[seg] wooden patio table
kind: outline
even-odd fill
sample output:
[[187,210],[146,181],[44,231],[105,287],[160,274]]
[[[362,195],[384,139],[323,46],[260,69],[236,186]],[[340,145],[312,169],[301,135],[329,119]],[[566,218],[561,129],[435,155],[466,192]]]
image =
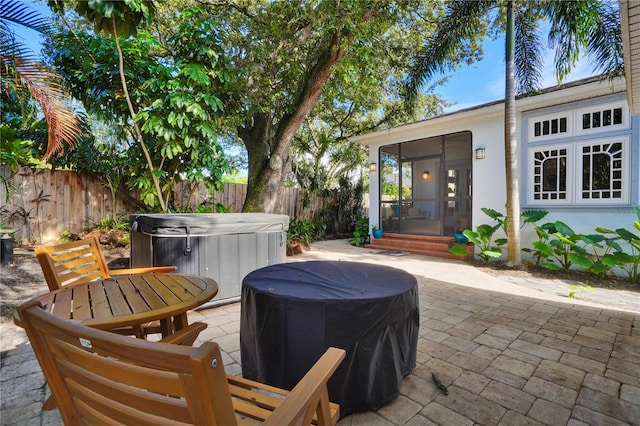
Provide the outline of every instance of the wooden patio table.
[[[187,312],[207,302],[217,294],[218,288],[216,281],[207,277],[174,273],[126,275],[64,287],[58,290],[41,295],[34,298],[49,312],[61,318],[73,320],[90,327],[106,330],[135,326],[157,320],[160,321],[162,337],[165,337],[187,326]],[[19,317],[14,313],[14,321],[16,325],[21,326]]]

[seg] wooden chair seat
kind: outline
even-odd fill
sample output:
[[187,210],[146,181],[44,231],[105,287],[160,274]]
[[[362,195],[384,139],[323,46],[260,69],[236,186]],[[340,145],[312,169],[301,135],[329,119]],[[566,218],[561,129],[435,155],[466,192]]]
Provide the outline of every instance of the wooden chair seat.
[[344,358],[345,351],[330,347],[291,392],[275,388],[245,379],[228,376],[225,372],[219,347],[216,343],[207,342],[198,348],[134,339],[80,325],[54,316],[33,303],[20,306],[18,310],[37,358],[58,405],[65,424],[108,424],[165,425],[187,424],[224,426],[250,424],[253,418],[272,426],[295,425],[335,425],[339,417],[339,406],[329,403],[326,383]]
[[[167,266],[123,269],[109,270],[98,239],[93,233],[81,240],[52,246],[39,246],[34,249],[50,291],[55,291],[65,286],[123,275],[128,275],[148,273],[164,273],[176,271],[176,266]],[[109,330],[117,333],[136,336],[142,338],[148,334],[159,333],[161,328],[158,322],[136,326]]]

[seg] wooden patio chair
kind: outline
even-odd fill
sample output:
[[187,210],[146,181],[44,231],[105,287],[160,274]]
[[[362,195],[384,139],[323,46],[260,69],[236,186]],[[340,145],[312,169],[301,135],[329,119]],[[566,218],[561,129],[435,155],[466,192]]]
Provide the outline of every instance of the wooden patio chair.
[[[50,246],[39,246],[34,249],[50,291],[55,291],[64,286],[124,275],[151,273],[164,273],[176,271],[176,266],[169,266],[134,268],[110,270],[103,255],[98,238],[93,233],[83,239],[73,242]],[[147,334],[159,333],[161,330],[159,322],[155,322],[136,326],[110,330],[121,334],[134,335],[141,338],[145,338]]]
[[329,402],[326,383],[346,355],[342,349],[329,348],[290,393],[282,390],[244,379],[226,376],[219,347],[216,343],[208,342],[197,348],[129,338],[78,324],[53,316],[33,303],[22,305],[18,309],[34,351],[58,405],[65,424],[107,424],[164,425],[187,424],[220,426],[251,424],[256,420],[275,426],[292,425],[335,425],[339,417],[339,406]]
[[64,286],[122,275],[149,273],[161,273],[172,272],[176,270],[176,266],[165,266],[109,270],[98,239],[95,235],[91,234],[83,239],[73,242],[50,246],[37,246],[34,250],[42,269],[48,286],[51,291],[57,290]]

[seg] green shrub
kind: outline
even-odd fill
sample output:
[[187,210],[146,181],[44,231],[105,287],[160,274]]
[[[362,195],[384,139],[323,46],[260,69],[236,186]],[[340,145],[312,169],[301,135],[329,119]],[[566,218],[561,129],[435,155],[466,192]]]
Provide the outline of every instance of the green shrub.
[[315,235],[315,227],[314,223],[310,220],[304,219],[297,219],[293,218],[290,219],[289,228],[287,234],[287,242],[289,243],[293,240],[301,241],[308,245],[313,239]]
[[352,237],[350,240],[351,244],[358,247],[365,244],[369,235],[369,227],[368,229],[369,217],[360,217],[356,220],[355,229]]

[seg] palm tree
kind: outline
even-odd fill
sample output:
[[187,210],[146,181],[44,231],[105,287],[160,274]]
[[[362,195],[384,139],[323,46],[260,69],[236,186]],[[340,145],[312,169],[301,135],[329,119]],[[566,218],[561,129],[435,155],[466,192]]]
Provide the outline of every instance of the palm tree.
[[14,29],[16,25],[31,29],[45,35],[51,31],[49,23],[38,13],[19,0],[0,0],[0,65],[2,69],[0,91],[3,95],[20,97],[29,96],[37,103],[46,120],[48,128],[48,140],[45,159],[50,158],[53,154],[63,152],[65,145],[75,146],[80,140],[81,132],[75,115],[71,97],[65,89],[64,81],[62,77],[46,67],[24,43],[16,37]]
[[542,79],[543,45],[539,34],[541,21],[546,20],[550,25],[548,37],[550,47],[555,50],[554,64],[558,81],[566,77],[579,58],[584,49],[594,62],[596,70],[610,77],[623,75],[622,45],[617,3],[604,0],[552,1],[514,0],[496,1],[480,0],[476,1],[454,0],[447,4],[445,15],[431,37],[427,39],[422,49],[416,56],[405,83],[407,106],[411,109],[420,87],[436,74],[455,68],[456,64],[448,60],[484,37],[493,29],[505,33],[505,61],[506,65],[505,92],[505,148],[507,235],[507,264],[518,266],[521,262],[520,239],[520,205],[518,181],[515,99],[516,93],[527,93],[539,88]]

